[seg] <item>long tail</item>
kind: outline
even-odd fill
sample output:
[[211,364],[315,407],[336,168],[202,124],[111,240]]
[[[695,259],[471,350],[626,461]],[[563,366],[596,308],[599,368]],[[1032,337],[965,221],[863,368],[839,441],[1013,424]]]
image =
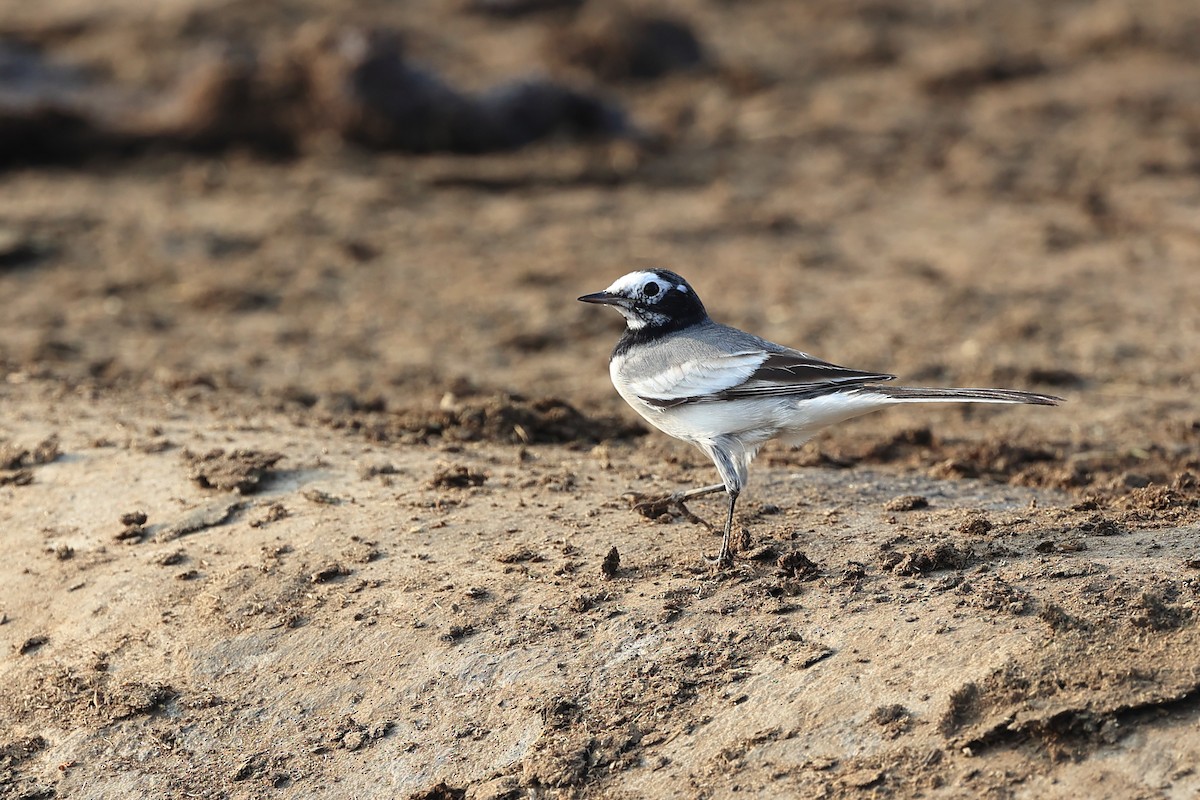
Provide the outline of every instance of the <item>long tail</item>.
[[970,388],[932,388],[872,386],[868,389],[873,393],[899,401],[912,402],[970,402],[1016,404],[1028,404],[1054,406],[1063,402],[1062,398],[1049,395],[1004,389]]

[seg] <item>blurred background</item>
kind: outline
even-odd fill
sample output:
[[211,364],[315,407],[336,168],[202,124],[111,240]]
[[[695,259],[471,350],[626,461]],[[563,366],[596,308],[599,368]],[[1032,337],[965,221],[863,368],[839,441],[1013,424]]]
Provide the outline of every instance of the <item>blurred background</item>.
[[[715,317],[842,364],[898,373],[911,383],[1012,386],[1069,396],[1065,411],[991,417],[997,436],[1050,444],[1069,465],[1062,482],[1090,482],[1107,465],[1118,484],[1195,462],[1200,318],[1200,6],[1190,0],[1041,1],[1037,0],[694,0],[622,4],[600,0],[291,0],[284,2],[45,0],[5,4],[0,17],[0,372],[12,383],[41,380],[92,392],[156,389],[221,400],[240,397],[332,418],[403,413],[444,399],[501,392],[561,397],[593,414],[626,414],[608,383],[606,360],[621,319],[573,300],[640,266],[668,266],[691,280]],[[971,436],[972,411],[936,411],[939,436]],[[898,417],[858,425],[848,437],[903,430]]]

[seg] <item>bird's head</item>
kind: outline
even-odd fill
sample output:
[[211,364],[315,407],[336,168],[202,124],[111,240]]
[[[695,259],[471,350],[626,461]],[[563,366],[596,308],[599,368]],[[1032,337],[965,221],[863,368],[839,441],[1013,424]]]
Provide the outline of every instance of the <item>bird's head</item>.
[[657,269],[632,272],[621,277],[603,291],[578,297],[581,302],[611,305],[626,318],[628,330],[635,331],[645,329],[679,329],[705,319],[707,314],[702,302],[684,278],[668,270]]

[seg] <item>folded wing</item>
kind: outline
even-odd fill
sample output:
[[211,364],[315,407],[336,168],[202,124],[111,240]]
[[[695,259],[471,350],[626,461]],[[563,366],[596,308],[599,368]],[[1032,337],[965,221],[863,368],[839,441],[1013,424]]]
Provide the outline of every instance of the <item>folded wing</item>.
[[787,350],[776,351],[754,350],[684,362],[649,378],[638,381],[631,387],[644,402],[659,408],[669,408],[685,404],[738,399],[784,397],[809,398],[881,381],[891,380],[896,376],[850,369],[817,359],[799,351]]

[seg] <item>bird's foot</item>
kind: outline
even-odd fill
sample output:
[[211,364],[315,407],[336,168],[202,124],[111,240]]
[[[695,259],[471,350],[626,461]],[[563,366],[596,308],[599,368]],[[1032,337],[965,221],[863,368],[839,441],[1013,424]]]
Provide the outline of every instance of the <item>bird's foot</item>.
[[732,568],[734,564],[735,558],[746,558],[744,554],[749,552],[750,540],[744,529],[738,534],[728,533],[724,536],[721,548],[716,559],[704,558],[716,573]]
[[677,516],[685,519],[690,522],[701,525],[710,530],[714,530],[714,526],[688,509],[685,503],[687,492],[676,492],[664,495],[649,495],[637,492],[630,492],[623,495],[630,499],[632,509],[644,516],[651,519],[658,519],[664,515]]

